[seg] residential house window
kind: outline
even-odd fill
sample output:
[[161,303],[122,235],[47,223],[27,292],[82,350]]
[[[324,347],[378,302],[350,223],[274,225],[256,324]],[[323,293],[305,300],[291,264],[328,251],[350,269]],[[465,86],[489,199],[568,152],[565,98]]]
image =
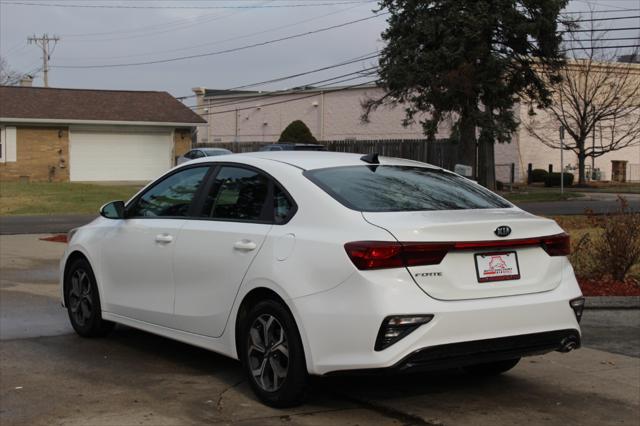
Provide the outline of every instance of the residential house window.
[[16,162],[17,152],[16,142],[17,136],[17,132],[15,127],[2,127],[0,130],[0,162]]
[[4,140],[5,142],[5,131],[3,127],[0,127],[0,163],[5,161],[4,149],[5,147]]

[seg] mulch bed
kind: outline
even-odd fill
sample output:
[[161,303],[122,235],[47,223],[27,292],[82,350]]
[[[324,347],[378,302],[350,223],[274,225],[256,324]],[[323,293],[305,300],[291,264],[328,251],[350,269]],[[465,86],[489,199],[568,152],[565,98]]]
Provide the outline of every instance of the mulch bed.
[[45,241],[64,243],[67,243],[67,235],[65,234],[59,234],[51,236],[47,237],[43,237],[39,239]]
[[623,282],[613,280],[608,278],[594,279],[577,278],[584,296],[640,296],[640,282],[636,279],[628,278]]

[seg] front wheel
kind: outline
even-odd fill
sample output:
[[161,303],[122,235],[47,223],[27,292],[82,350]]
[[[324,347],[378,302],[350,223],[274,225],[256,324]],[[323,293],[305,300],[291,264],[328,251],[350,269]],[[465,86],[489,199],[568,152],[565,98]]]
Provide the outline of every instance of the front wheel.
[[286,307],[282,303],[272,300],[266,300],[258,303],[250,309],[242,327],[240,357],[249,382],[256,395],[267,405],[279,408],[297,405],[302,402],[307,385],[308,376],[302,343],[294,319]]
[[463,367],[463,371],[470,374],[481,376],[495,376],[501,374],[510,370],[516,366],[520,360],[520,358],[515,358],[517,359],[504,360],[486,363],[467,366]]
[[102,320],[100,300],[95,277],[91,267],[87,260],[80,258],[72,263],[65,274],[65,299],[70,321],[74,329],[80,336],[87,337],[100,337],[109,333],[114,328],[114,322]]

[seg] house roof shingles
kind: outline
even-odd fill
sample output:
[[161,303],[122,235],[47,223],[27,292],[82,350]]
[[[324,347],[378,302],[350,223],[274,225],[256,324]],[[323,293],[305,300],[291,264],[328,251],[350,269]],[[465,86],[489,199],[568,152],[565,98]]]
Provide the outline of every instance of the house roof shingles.
[[5,119],[62,120],[133,122],[197,124],[207,122],[168,93],[155,91],[126,91],[104,90],[66,89],[13,86],[0,86],[0,118]]

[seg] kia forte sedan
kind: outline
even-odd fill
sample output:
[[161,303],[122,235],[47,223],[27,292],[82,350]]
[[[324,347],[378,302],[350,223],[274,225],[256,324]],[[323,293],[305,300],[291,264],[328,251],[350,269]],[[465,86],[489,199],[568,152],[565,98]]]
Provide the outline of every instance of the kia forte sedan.
[[310,376],[349,372],[407,372],[458,367],[472,373],[499,374],[515,366],[521,357],[553,351],[567,352],[580,346],[579,322],[584,301],[568,259],[570,239],[554,221],[531,215],[466,178],[428,164],[374,155],[292,152],[260,152],[196,159],[166,173],[125,203],[117,200],[104,206],[98,219],[71,232],[61,266],[61,295],[73,327],[81,337],[103,336],[119,323],[218,352],[241,361],[251,387],[262,401],[277,408],[301,402]]

